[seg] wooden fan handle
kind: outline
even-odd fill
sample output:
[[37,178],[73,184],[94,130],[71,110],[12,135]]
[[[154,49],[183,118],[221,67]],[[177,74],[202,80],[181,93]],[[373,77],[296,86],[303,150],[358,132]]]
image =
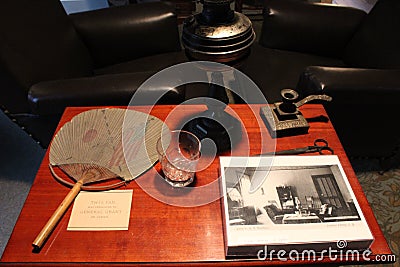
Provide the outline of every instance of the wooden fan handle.
[[71,190],[64,199],[57,209],[53,214],[36,238],[33,242],[32,244],[35,250],[36,249],[40,249],[54,228],[69,206],[73,201],[77,195],[80,191],[83,184],[83,179],[81,179],[75,184]]

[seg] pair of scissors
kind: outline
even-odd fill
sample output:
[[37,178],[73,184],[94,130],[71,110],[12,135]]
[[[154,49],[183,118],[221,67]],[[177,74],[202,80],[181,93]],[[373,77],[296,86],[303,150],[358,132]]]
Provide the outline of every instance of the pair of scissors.
[[313,145],[304,147],[297,148],[286,150],[277,151],[274,153],[266,153],[261,155],[273,155],[271,154],[280,155],[294,155],[308,153],[312,153],[317,152],[322,155],[325,154],[334,154],[334,150],[330,147],[329,148],[328,142],[324,139],[316,139]]

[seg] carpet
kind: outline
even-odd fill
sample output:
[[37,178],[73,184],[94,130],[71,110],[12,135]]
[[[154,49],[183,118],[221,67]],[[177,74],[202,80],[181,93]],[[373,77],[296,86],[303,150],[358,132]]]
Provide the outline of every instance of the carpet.
[[10,236],[34,179],[35,175],[45,153],[44,149],[32,139],[29,135],[13,122],[0,110],[0,204],[0,256],[1,256]]
[[382,173],[378,172],[379,166],[379,160],[364,159],[362,160],[352,160],[352,165],[356,173],[358,179],[373,211],[375,216],[392,251],[396,256],[397,262],[392,264],[386,264],[380,266],[400,266],[399,258],[400,254],[400,168],[394,168]]

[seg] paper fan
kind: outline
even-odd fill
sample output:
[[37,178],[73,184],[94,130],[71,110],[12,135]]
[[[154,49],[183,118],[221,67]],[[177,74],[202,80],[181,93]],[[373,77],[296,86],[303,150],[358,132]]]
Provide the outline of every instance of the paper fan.
[[[157,160],[156,143],[161,134],[169,132],[167,126],[162,121],[155,117],[138,111],[113,108],[107,109],[94,109],[79,114],[61,128],[54,137],[49,152],[50,168],[54,176],[62,182],[73,186],[71,190],[38,235],[32,244],[35,249],[39,249],[52,231],[59,220],[81,189],[90,189],[91,185],[86,187],[83,185],[115,178],[121,178],[120,182],[109,185],[93,187],[96,191],[113,188],[135,178],[153,166]],[[72,184],[59,177],[53,169],[57,166],[77,183]]]
[[102,173],[103,180],[117,176],[126,181],[132,180],[152,166],[157,160],[156,143],[162,131],[166,129],[166,125],[162,121],[155,117],[148,114],[132,110],[113,108],[106,109],[94,109],[81,113],[76,116],[69,122],[65,124],[55,136],[50,147],[50,165],[59,167],[76,181],[80,179],[84,170],[92,166],[98,166]]

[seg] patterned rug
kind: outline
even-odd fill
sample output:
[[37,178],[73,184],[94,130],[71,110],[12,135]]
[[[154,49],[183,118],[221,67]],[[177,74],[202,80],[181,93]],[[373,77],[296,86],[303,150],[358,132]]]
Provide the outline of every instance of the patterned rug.
[[360,183],[372,209],[388,243],[392,251],[396,256],[397,262],[393,264],[386,264],[380,266],[394,266],[399,267],[400,265],[399,259],[400,255],[400,168],[391,169],[383,173],[377,171],[379,164],[378,160],[352,160],[352,164]]

